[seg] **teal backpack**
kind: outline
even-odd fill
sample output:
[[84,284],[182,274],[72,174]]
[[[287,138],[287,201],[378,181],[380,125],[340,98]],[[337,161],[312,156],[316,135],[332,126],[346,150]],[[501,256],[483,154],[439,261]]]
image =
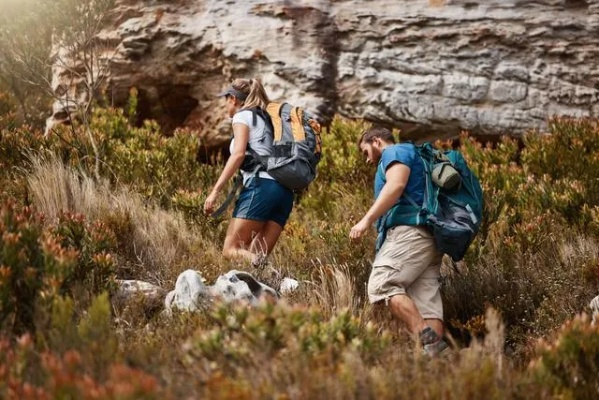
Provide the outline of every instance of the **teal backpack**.
[[[433,147],[431,143],[425,143],[421,145],[415,145],[415,150],[423,162],[425,173],[425,187],[423,203],[421,207],[405,193],[404,198],[412,205],[407,207],[394,206],[384,217],[382,222],[384,230],[397,225],[425,225],[430,227],[433,233],[438,250],[448,255],[455,261],[461,260],[478,232],[482,221],[483,201],[483,193],[478,179],[469,168],[461,153],[456,150],[447,150],[441,151]],[[381,169],[377,173],[384,173]]]

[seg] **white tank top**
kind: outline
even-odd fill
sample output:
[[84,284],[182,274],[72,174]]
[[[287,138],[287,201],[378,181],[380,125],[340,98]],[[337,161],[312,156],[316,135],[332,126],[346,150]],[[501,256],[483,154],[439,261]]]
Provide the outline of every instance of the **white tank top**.
[[[253,114],[251,110],[243,110],[238,112],[232,117],[232,125],[239,123],[245,125],[249,128],[249,139],[248,144],[258,155],[268,155],[272,144],[272,139],[266,133],[264,120],[259,116],[256,117],[256,125],[254,126],[252,122]],[[242,171],[243,179],[244,184],[254,175],[250,172]],[[271,175],[264,171],[259,171],[258,177],[275,180]],[[230,151],[232,154],[234,147],[234,137],[230,144]]]

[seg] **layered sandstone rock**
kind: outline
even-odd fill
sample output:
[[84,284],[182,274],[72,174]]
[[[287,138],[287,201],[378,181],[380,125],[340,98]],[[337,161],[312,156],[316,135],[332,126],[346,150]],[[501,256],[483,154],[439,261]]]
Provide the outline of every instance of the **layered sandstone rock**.
[[[168,0],[139,1],[120,0],[109,27],[99,37],[109,45],[102,57],[108,66],[105,82],[109,98],[117,105],[124,105],[131,86],[139,90],[140,118],[156,118],[167,132],[182,126],[197,129],[210,147],[226,143],[230,133],[221,102],[214,97],[232,78],[261,76],[272,99],[283,99],[309,107],[326,121],[336,113],[349,118],[361,118],[402,128],[405,136],[416,138],[427,136],[453,136],[463,129],[479,134],[520,134],[531,129],[544,129],[551,115],[598,116],[597,104],[599,81],[599,0],[437,0],[307,1],[209,0],[204,1]],[[50,125],[65,115],[63,104],[58,101]],[[58,69],[55,73],[55,85],[64,82]],[[79,85],[70,96],[81,99]]]

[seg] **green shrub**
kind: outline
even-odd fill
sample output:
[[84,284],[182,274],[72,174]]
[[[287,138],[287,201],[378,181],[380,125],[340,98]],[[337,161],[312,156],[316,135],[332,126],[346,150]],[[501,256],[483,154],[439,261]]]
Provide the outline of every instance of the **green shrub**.
[[588,316],[583,315],[566,322],[559,331],[554,339],[542,341],[537,347],[537,358],[531,362],[530,369],[540,386],[544,387],[547,395],[565,399],[589,399],[599,397],[599,326],[591,326]]
[[28,200],[28,195],[26,187],[26,168],[30,154],[44,149],[48,142],[43,136],[41,132],[32,131],[28,126],[13,128],[4,126],[0,116],[0,186],[2,186],[2,191],[0,191],[0,201],[14,200],[25,204]]
[[16,126],[17,122],[16,120],[15,105],[11,98],[5,93],[0,89],[0,126],[7,130],[13,130]]
[[592,209],[596,210],[599,203],[599,181],[597,173],[599,166],[599,122],[594,119],[582,119],[556,118],[550,122],[550,135],[536,135],[530,134],[525,137],[525,147],[522,155],[522,159],[528,173],[537,177],[542,177],[551,184],[559,184],[558,188],[547,185],[547,194],[551,199],[548,206],[555,206],[568,221],[584,229],[589,228],[593,220]]
[[76,286],[87,291],[89,295],[96,295],[106,290],[112,291],[115,287],[115,263],[111,252],[115,250],[116,244],[114,233],[104,224],[100,222],[91,223],[87,222],[85,216],[67,213],[63,213],[60,217],[58,222],[51,232],[60,240],[61,246],[66,249],[77,251],[77,263],[68,276],[64,280],[61,288],[63,293],[71,293]]
[[183,190],[194,191],[202,190],[207,192],[208,186],[215,181],[217,171],[211,166],[200,164],[196,159],[199,146],[199,140],[195,133],[188,130],[177,130],[172,137],[163,137],[156,122],[146,121],[142,127],[135,127],[131,125],[127,116],[119,109],[105,109],[97,108],[89,120],[89,124],[82,124],[76,121],[71,125],[58,126],[46,139],[39,131],[35,131],[25,126],[15,130],[3,130],[0,142],[0,164],[3,168],[1,173],[7,180],[14,179],[14,169],[27,169],[31,153],[49,151],[57,155],[67,164],[77,169],[81,169],[91,176],[108,178],[113,184],[124,184],[130,186],[148,198],[152,198],[164,206],[171,207],[171,200],[177,191]]
[[454,328],[476,335],[480,333],[480,318],[486,306],[498,308],[509,329],[507,342],[512,351],[518,351],[530,335],[541,335],[549,329],[553,329],[574,313],[584,308],[586,301],[599,289],[594,278],[596,271],[596,257],[587,251],[569,261],[562,256],[563,250],[581,241],[596,242],[596,231],[592,231],[592,216],[596,207],[595,198],[588,196],[596,182],[589,170],[582,172],[575,168],[561,168],[562,164],[575,166],[578,162],[590,167],[596,156],[592,153],[566,146],[564,136],[571,137],[574,133],[589,149],[599,144],[596,127],[589,121],[583,122],[564,119],[554,121],[551,135],[530,134],[526,139],[522,150],[515,139],[504,138],[495,146],[484,146],[466,137],[462,137],[461,148],[473,169],[480,178],[485,197],[484,219],[481,231],[466,257],[459,265],[460,275],[448,271],[443,292],[448,320]]
[[62,294],[73,294],[73,289],[80,285],[78,295],[85,293],[92,295],[111,288],[113,282],[114,266],[111,256],[106,251],[110,246],[112,238],[100,225],[88,226],[82,216],[64,215],[55,227],[46,227],[43,217],[28,208],[20,209],[7,202],[0,210],[0,322],[17,334],[35,330],[35,312],[49,307],[55,297]]
[[36,400],[41,399],[89,399],[93,398],[110,399],[160,399],[167,398],[160,387],[158,379],[144,372],[121,363],[113,363],[109,366],[107,375],[101,379],[94,378],[87,370],[84,358],[76,351],[68,351],[61,355],[48,351],[37,352],[30,336],[22,336],[15,347],[10,346],[9,341],[5,339],[0,340],[0,397],[10,399]]
[[186,130],[177,130],[171,138],[163,136],[156,122],[146,121],[140,128],[131,125],[127,116],[119,109],[101,109],[97,108],[90,120],[89,126],[81,125],[59,127],[54,134],[62,140],[54,151],[60,151],[64,159],[75,166],[83,167],[91,173],[107,177],[114,183],[129,185],[145,196],[156,200],[164,206],[170,206],[172,197],[177,190],[197,190],[202,188],[202,183],[210,180],[215,177],[213,168],[198,163],[196,158],[199,147],[199,140],[193,132]]
[[220,306],[211,314],[215,325],[214,329],[202,333],[197,337],[192,339],[190,345],[194,358],[206,358],[210,360],[217,360],[229,368],[236,369],[256,362],[250,359],[261,353],[261,357],[271,358],[280,353],[285,353],[287,357],[298,357],[319,358],[325,353],[330,360],[336,360],[347,349],[355,350],[364,358],[374,360],[384,352],[390,344],[388,336],[384,334],[380,337],[372,325],[363,326],[356,317],[352,316],[350,310],[341,310],[329,320],[325,320],[318,309],[299,306],[287,307],[281,304],[277,306],[267,303],[257,308]]
[[2,279],[0,281],[0,320],[4,324],[13,319],[11,330],[18,335],[34,329],[34,316],[38,300],[51,298],[59,293],[61,285],[76,264],[77,256],[76,251],[62,248],[56,239],[44,232],[42,217],[36,214],[30,209],[26,208],[20,211],[10,204],[5,204],[0,210],[0,259]]

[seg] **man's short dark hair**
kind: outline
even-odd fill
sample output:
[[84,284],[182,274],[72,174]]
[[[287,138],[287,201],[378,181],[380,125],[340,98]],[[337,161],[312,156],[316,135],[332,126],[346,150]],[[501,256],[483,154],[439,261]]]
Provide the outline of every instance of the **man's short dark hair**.
[[358,142],[358,147],[363,143],[372,143],[375,138],[378,138],[386,142],[389,142],[395,144],[396,142],[394,137],[390,130],[386,128],[380,127],[375,127],[365,131],[361,136]]

